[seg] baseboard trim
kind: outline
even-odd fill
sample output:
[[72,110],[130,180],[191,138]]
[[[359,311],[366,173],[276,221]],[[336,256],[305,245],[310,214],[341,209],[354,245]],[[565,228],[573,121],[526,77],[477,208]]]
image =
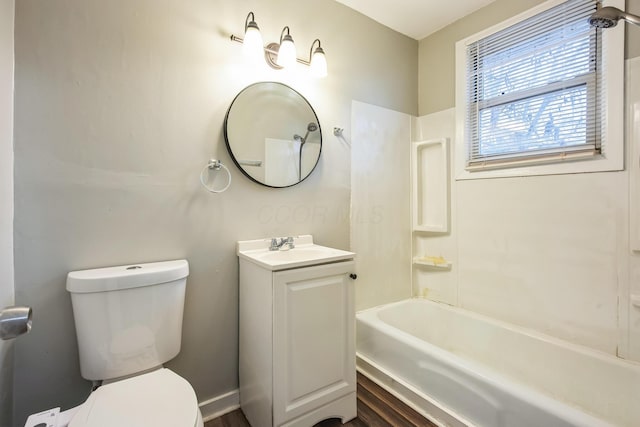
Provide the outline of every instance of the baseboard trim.
[[216,418],[240,408],[239,394],[239,390],[237,389],[209,399],[199,403],[199,407],[203,417],[203,421],[206,422]]

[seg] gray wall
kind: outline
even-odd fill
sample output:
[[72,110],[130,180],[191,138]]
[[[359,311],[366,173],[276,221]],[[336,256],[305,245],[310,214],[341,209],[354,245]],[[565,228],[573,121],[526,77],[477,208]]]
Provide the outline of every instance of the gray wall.
[[[14,0],[5,0],[0,2],[0,309],[13,304],[14,300],[13,267],[13,119],[13,105],[14,33]],[[0,341],[0,427],[11,427],[12,385],[13,371],[12,367],[13,343]]]
[[[279,235],[312,233],[320,244],[349,249],[350,146],[330,133],[333,126],[345,127],[346,142],[350,137],[350,106],[353,99],[416,115],[418,42],[398,34],[333,1],[300,2],[295,0],[250,1],[212,0],[113,0],[108,2],[96,0],[22,0],[16,5],[15,202],[15,258],[17,303],[33,305],[36,314],[34,331],[16,345],[14,423],[21,426],[27,414],[59,405],[65,408],[81,403],[89,393],[89,384],[80,377],[71,305],[64,283],[68,271],[104,266],[182,258],[189,259],[191,270],[187,291],[182,351],[168,366],[190,380],[201,401],[237,388],[237,240]],[[303,184],[287,189],[268,189],[249,181],[234,168],[225,148],[222,133],[223,116],[234,95],[248,84],[261,80],[280,80],[304,94],[316,108],[324,135],[322,158],[316,171]],[[245,65],[240,44],[229,42],[229,33],[242,34],[246,13],[254,11],[266,41],[276,41],[284,24],[290,26],[300,57],[305,55],[314,39],[321,38],[329,63],[329,77],[315,81],[302,72],[287,73]],[[218,157],[232,169],[233,183],[227,192],[213,196],[200,187],[198,176],[208,157]]]
[[[421,40],[419,44],[419,116],[421,116],[453,107],[455,103],[455,46],[456,42],[529,9],[546,0],[497,0],[487,6],[459,20],[437,32]],[[626,58],[632,58],[640,55],[640,28],[627,25],[626,32]],[[640,13],[640,0],[627,0],[626,10],[632,13]]]

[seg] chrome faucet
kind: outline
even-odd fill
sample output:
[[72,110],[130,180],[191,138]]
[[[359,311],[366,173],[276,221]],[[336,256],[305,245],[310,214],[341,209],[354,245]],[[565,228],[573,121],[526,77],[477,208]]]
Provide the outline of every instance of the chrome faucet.
[[289,250],[295,248],[294,241],[294,237],[286,237],[279,240],[276,238],[271,238],[271,243],[269,249],[271,251],[285,250]]

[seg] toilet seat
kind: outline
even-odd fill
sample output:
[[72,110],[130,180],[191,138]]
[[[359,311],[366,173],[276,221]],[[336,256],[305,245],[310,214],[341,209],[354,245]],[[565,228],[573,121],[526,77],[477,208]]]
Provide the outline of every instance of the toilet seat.
[[199,412],[198,405],[194,390],[186,380],[168,369],[164,368],[152,372],[101,386],[91,394],[87,400],[79,409],[69,424],[69,427],[188,427],[197,425]]

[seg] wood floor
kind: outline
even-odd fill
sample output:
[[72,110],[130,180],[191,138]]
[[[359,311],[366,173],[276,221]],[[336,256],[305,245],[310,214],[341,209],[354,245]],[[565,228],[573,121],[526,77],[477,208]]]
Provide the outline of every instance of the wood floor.
[[[436,426],[363,375],[358,374],[357,397],[357,406],[358,417],[345,424],[341,424],[340,419],[331,419],[320,422],[314,427],[336,427],[340,426],[351,427],[436,427]],[[205,427],[251,427],[241,410],[237,410],[223,416],[205,423]]]

